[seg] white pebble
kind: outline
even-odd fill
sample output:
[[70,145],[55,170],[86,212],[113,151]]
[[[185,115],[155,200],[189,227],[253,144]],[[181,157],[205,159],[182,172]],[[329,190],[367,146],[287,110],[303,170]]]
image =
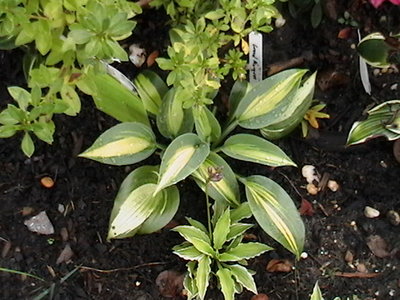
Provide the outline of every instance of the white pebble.
[[380,214],[381,213],[377,210],[371,207],[367,206],[364,209],[364,215],[368,218],[375,218],[379,216]]
[[339,184],[335,181],[333,180],[329,180],[327,184],[327,186],[332,192],[336,192],[339,188]]
[[138,47],[140,46],[136,44],[132,44],[129,48],[130,53],[129,58],[132,63],[137,67],[141,67],[144,63],[146,59],[146,54],[145,49]]
[[24,223],[28,228],[30,231],[45,235],[49,235],[54,233],[54,228],[47,215],[45,211],[41,211],[38,215],[34,216],[31,218],[24,221]]
[[306,252],[302,252],[300,256],[302,259],[307,259],[308,257],[308,253]]
[[398,84],[396,83],[392,85],[391,84],[390,90],[394,90],[392,91],[397,90],[398,86]]
[[319,178],[317,174],[316,175],[316,170],[314,166],[310,165],[304,165],[302,168],[302,176],[306,179],[308,183],[312,183],[314,180],[318,182],[319,182]]

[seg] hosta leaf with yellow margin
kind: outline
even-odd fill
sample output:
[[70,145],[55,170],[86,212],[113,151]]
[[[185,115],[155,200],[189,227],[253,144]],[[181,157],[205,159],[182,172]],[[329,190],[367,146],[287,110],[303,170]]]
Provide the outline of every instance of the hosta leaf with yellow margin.
[[268,141],[260,137],[249,134],[238,134],[228,138],[221,148],[222,152],[231,157],[241,160],[253,162],[274,167],[281,166],[297,166],[279,147]]
[[201,300],[203,300],[205,297],[206,292],[209,284],[209,280],[211,272],[211,261],[210,257],[206,256],[204,256],[199,260],[198,265],[196,277],[195,279],[199,295],[198,295]]
[[235,279],[247,289],[255,294],[257,294],[257,289],[253,278],[250,272],[244,267],[240,265],[236,264],[237,265],[229,265],[229,268]]
[[213,168],[222,167],[222,180],[215,182],[209,182],[208,185],[207,191],[210,197],[217,201],[229,203],[231,206],[236,207],[240,204],[239,186],[237,181],[236,176],[232,170],[227,162],[217,154],[212,151],[204,162],[196,171],[192,173],[192,177],[193,177],[200,188],[205,192],[205,185],[209,175],[208,172],[208,168]]
[[160,169],[160,178],[157,186],[156,193],[166,187],[174,184],[184,179],[195,171],[205,160],[210,153],[209,144],[204,142],[196,135],[192,133],[187,133],[180,136],[173,140],[166,150],[162,158]]
[[221,290],[224,296],[224,300],[234,300],[235,288],[235,283],[230,270],[230,269],[222,267],[224,266],[219,265],[218,272],[217,270],[216,275],[221,286]]
[[240,179],[245,186],[246,190],[246,195],[252,211],[253,215],[263,230],[287,249],[293,253],[299,258],[303,248],[305,235],[305,228],[300,216],[292,200],[285,190],[276,183],[268,178],[258,175]]
[[308,70],[294,69],[281,72],[266,79],[254,86],[243,98],[238,105],[234,116],[239,122],[239,126],[249,129],[260,129],[273,123],[276,118],[276,113],[272,114],[271,112],[281,109],[284,104],[287,97],[291,97],[295,94],[300,83],[301,79]]
[[79,155],[80,156],[101,162],[106,164],[117,165],[126,165],[138,162],[150,156],[155,151],[156,147],[155,137],[150,127],[147,126],[140,123],[130,122],[118,124],[117,125],[109,129],[99,136],[92,146],[84,152]]

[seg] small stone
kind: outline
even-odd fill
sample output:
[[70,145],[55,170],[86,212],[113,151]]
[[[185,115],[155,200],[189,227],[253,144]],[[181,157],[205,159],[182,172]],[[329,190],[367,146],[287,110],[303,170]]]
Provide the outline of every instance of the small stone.
[[64,205],[60,203],[59,205],[58,203],[58,208],[57,208],[60,213],[63,214],[65,211],[65,206]]
[[286,22],[286,20],[284,18],[280,17],[278,17],[275,21],[275,26],[276,28],[280,28],[284,26]]
[[373,71],[373,75],[376,76],[378,76],[380,74],[380,70],[378,69],[374,69]]
[[307,259],[308,257],[308,253],[306,252],[302,252],[300,256],[302,259]]
[[397,226],[400,224],[400,217],[399,213],[393,210],[390,210],[389,212],[388,210],[387,217],[389,221],[392,225]]
[[317,175],[315,167],[311,165],[304,165],[302,168],[302,176],[306,179],[308,183],[313,183],[314,180],[318,182],[319,182],[319,176]]
[[345,261],[349,263],[352,263],[354,259],[354,256],[352,252],[348,250],[347,250],[344,257]]
[[310,184],[307,184],[306,188],[307,192],[311,195],[316,195],[318,192],[318,188],[312,183],[308,183]]
[[130,61],[137,67],[141,67],[144,63],[146,59],[146,53],[145,49],[141,48],[140,46],[136,44],[132,44],[129,48],[130,55],[129,56]]
[[327,184],[327,186],[332,192],[336,192],[339,188],[339,184],[335,181],[333,180],[329,180]]
[[390,86],[390,90],[394,91],[398,89],[398,84],[396,83]]
[[67,243],[63,250],[61,252],[58,258],[57,259],[56,263],[57,265],[65,262],[65,263],[69,262],[74,254],[69,244]]
[[359,263],[356,268],[358,272],[363,273],[367,273],[368,271],[364,263]]
[[375,218],[379,216],[380,214],[381,213],[377,210],[371,207],[367,206],[366,206],[364,210],[364,215],[368,218]]
[[39,233],[40,234],[47,235],[54,234],[54,228],[47,215],[45,211],[43,211],[29,219],[24,221],[24,223],[28,228],[30,231]]

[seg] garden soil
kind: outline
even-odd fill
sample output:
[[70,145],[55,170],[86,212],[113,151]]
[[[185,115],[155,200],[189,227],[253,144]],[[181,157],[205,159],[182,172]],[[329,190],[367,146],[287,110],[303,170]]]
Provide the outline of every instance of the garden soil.
[[[341,25],[331,18],[341,17],[346,9],[358,23],[362,36],[377,29],[388,34],[400,29],[400,9],[386,2],[379,10],[375,10],[365,1],[328,1],[332,6],[327,8],[325,17],[319,27],[313,30],[307,19],[302,21],[286,17],[287,25],[265,36],[264,55],[266,73],[296,57],[294,65],[319,72],[318,85],[315,98],[327,105],[325,110],[331,118],[321,120],[319,129],[310,131],[308,138],[302,138],[299,130],[277,143],[290,155],[299,167],[269,168],[249,163],[235,163],[234,170],[243,175],[259,174],[268,176],[282,185],[302,211],[306,232],[305,255],[298,261],[257,226],[251,229],[245,239],[267,243],[276,249],[249,261],[249,268],[256,271],[255,279],[260,293],[268,295],[271,300],[307,300],[317,280],[326,300],[339,296],[342,300],[355,295],[360,299],[400,299],[400,226],[386,216],[391,209],[400,213],[400,166],[393,153],[393,143],[380,138],[358,146],[344,147],[346,137],[353,122],[365,117],[365,109],[386,100],[400,99],[399,74],[395,67],[383,73],[369,69],[373,95],[366,94],[360,81],[358,59],[354,46],[357,42],[357,29],[351,26],[342,40],[337,34],[348,25]],[[120,240],[106,241],[109,216],[118,187],[126,175],[137,166],[119,167],[105,165],[77,157],[80,152],[89,147],[100,133],[114,125],[116,121],[96,110],[90,98],[84,97],[82,111],[77,117],[55,116],[56,132],[53,146],[38,142],[34,156],[28,159],[19,150],[20,137],[0,140],[0,267],[26,272],[41,277],[45,281],[8,272],[0,272],[0,299],[30,299],[46,290],[55,299],[130,299],[135,300],[180,299],[186,299],[169,281],[156,280],[160,273],[166,270],[183,273],[185,269],[185,262],[173,254],[170,248],[183,241],[180,236],[170,230],[172,226],[185,223],[185,215],[204,222],[206,218],[205,201],[199,189],[190,179],[178,184],[181,191],[181,205],[171,224],[157,233]],[[163,56],[167,44],[165,18],[148,10],[140,19],[132,40],[141,42],[149,52],[158,49]],[[21,50],[0,51],[0,96],[2,109],[11,101],[5,87],[15,85],[24,85]],[[324,179],[335,180],[340,186],[335,193],[326,188],[313,196],[307,193],[305,180],[301,174],[301,166],[312,164]],[[46,212],[56,231],[51,235],[40,235],[29,231],[24,221],[42,211]],[[207,298],[215,300],[223,299],[215,282],[211,282]],[[141,71],[127,63],[118,66],[131,77]],[[290,267],[284,272],[279,272],[267,265],[273,261]],[[366,205],[380,212],[376,218],[367,218],[364,212]],[[45,188],[40,181],[47,176],[55,180],[54,187]],[[244,292],[235,299],[252,300],[252,293]],[[144,163],[157,164],[158,158],[151,158]],[[224,115],[224,107],[221,103],[220,114]],[[160,293],[160,284],[165,290]]]

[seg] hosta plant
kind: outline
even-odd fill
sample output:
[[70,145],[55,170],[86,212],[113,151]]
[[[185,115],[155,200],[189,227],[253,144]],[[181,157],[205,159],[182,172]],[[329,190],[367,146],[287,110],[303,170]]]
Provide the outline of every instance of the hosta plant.
[[129,20],[142,10],[136,3],[125,0],[107,0],[103,1],[93,0],[71,0],[65,1],[49,0],[45,1],[33,0],[9,0],[0,2],[0,51],[20,47],[25,53],[22,63],[28,86],[28,91],[18,87],[11,87],[9,91],[12,98],[16,101],[18,105],[10,104],[2,113],[2,117],[0,121],[0,137],[9,137],[20,131],[24,132],[21,148],[27,156],[31,156],[34,150],[34,144],[31,137],[32,133],[45,142],[51,143],[53,139],[54,127],[52,116],[57,113],[62,113],[73,116],[79,113],[81,106],[80,98],[76,90],[79,80],[84,77],[88,66],[94,59],[117,60],[128,61],[128,55],[118,42],[130,36],[135,26],[135,21]]
[[[83,90],[92,95],[98,108],[122,122],[106,131],[80,156],[111,165],[125,165],[137,163],[156,153],[160,156],[160,165],[145,165],[137,168],[129,174],[122,184],[115,200],[110,219],[108,239],[126,238],[138,234],[150,233],[160,229],[170,221],[179,207],[180,198],[177,184],[190,177],[206,193],[208,213],[210,207],[208,196],[213,199],[213,216],[208,215],[208,228],[200,226],[198,222],[189,219],[190,226],[182,226],[175,229],[188,241],[174,250],[180,255],[189,247],[192,256],[186,283],[190,292],[204,298],[208,278],[194,279],[210,267],[215,271],[226,299],[233,299],[232,292],[238,292],[241,286],[254,291],[253,284],[248,281],[248,273],[243,273],[243,278],[236,274],[244,272],[240,266],[231,265],[236,261],[257,255],[270,248],[256,244],[241,244],[238,237],[249,225],[239,223],[240,207],[247,207],[262,229],[299,258],[304,242],[304,226],[293,202],[285,190],[272,180],[262,175],[243,177],[234,172],[225,157],[275,167],[297,165],[277,146],[256,134],[244,133],[231,134],[238,126],[247,129],[260,129],[263,135],[267,136],[272,132],[275,137],[298,125],[311,104],[315,79],[315,73],[303,80],[307,70],[293,69],[275,75],[253,86],[245,82],[236,82],[230,96],[230,112],[226,123],[223,127],[213,112],[213,108],[200,103],[193,103],[190,107],[184,104],[190,97],[184,98],[174,88],[168,89],[164,81],[155,74],[148,71],[141,74],[133,81],[138,93],[130,90],[110,75],[92,72],[80,83]],[[241,199],[239,184],[244,185],[247,200]],[[225,282],[237,282],[234,289],[227,288]]]

